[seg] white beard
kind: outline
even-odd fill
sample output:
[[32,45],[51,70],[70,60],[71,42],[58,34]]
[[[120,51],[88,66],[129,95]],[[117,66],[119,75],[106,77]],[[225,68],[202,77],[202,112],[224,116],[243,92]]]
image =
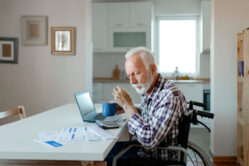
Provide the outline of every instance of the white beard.
[[153,81],[153,78],[152,73],[149,69],[147,72],[147,77],[148,79],[146,83],[142,84],[131,84],[134,89],[135,87],[136,92],[140,94],[142,94],[146,93],[149,89]]

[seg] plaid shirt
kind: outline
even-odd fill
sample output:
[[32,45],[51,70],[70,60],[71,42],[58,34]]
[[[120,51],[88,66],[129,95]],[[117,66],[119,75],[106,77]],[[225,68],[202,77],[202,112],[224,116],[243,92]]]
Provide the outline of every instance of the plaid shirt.
[[131,134],[136,136],[137,140],[145,147],[146,155],[145,157],[152,157],[164,159],[174,159],[178,155],[174,152],[171,152],[163,150],[156,150],[155,146],[159,145],[161,143],[166,143],[166,145],[177,145],[177,137],[179,133],[178,125],[184,113],[187,109],[187,105],[183,93],[171,82],[159,75],[157,82],[156,82],[152,91],[148,96],[144,94],[142,96],[142,101],[139,109],[138,110],[140,114],[135,114],[129,119],[128,124],[128,129]]

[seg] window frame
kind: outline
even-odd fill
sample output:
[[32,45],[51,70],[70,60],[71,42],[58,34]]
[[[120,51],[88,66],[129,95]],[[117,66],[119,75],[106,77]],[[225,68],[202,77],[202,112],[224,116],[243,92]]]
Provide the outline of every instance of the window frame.
[[155,58],[158,65],[158,72],[164,76],[169,77],[173,76],[173,72],[163,72],[159,71],[159,64],[160,66],[159,57],[159,48],[160,42],[159,44],[160,39],[159,32],[159,22],[162,20],[195,20],[196,22],[196,52],[195,59],[196,57],[195,66],[195,73],[188,73],[180,72],[180,75],[187,75],[191,77],[197,77],[199,74],[199,64],[200,46],[200,19],[199,15],[173,15],[175,16],[169,15],[171,16],[157,16],[156,19],[156,38],[155,45],[156,43],[155,49],[156,55],[155,53]]

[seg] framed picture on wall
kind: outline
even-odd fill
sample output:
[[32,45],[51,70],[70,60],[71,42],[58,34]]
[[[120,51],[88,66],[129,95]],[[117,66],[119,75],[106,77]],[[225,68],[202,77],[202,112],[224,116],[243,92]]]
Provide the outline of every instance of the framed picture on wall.
[[51,54],[58,55],[75,55],[75,34],[76,28],[74,27],[51,27]]
[[22,16],[21,19],[21,37],[22,45],[47,45],[47,16]]
[[0,63],[12,63],[17,64],[18,62],[18,38],[12,38],[0,37]]

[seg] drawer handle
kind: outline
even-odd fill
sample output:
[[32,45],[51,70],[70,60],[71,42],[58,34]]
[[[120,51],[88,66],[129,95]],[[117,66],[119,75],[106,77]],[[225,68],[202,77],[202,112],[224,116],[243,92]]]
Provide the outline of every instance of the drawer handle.
[[141,26],[145,24],[142,23],[137,23],[137,25]]

